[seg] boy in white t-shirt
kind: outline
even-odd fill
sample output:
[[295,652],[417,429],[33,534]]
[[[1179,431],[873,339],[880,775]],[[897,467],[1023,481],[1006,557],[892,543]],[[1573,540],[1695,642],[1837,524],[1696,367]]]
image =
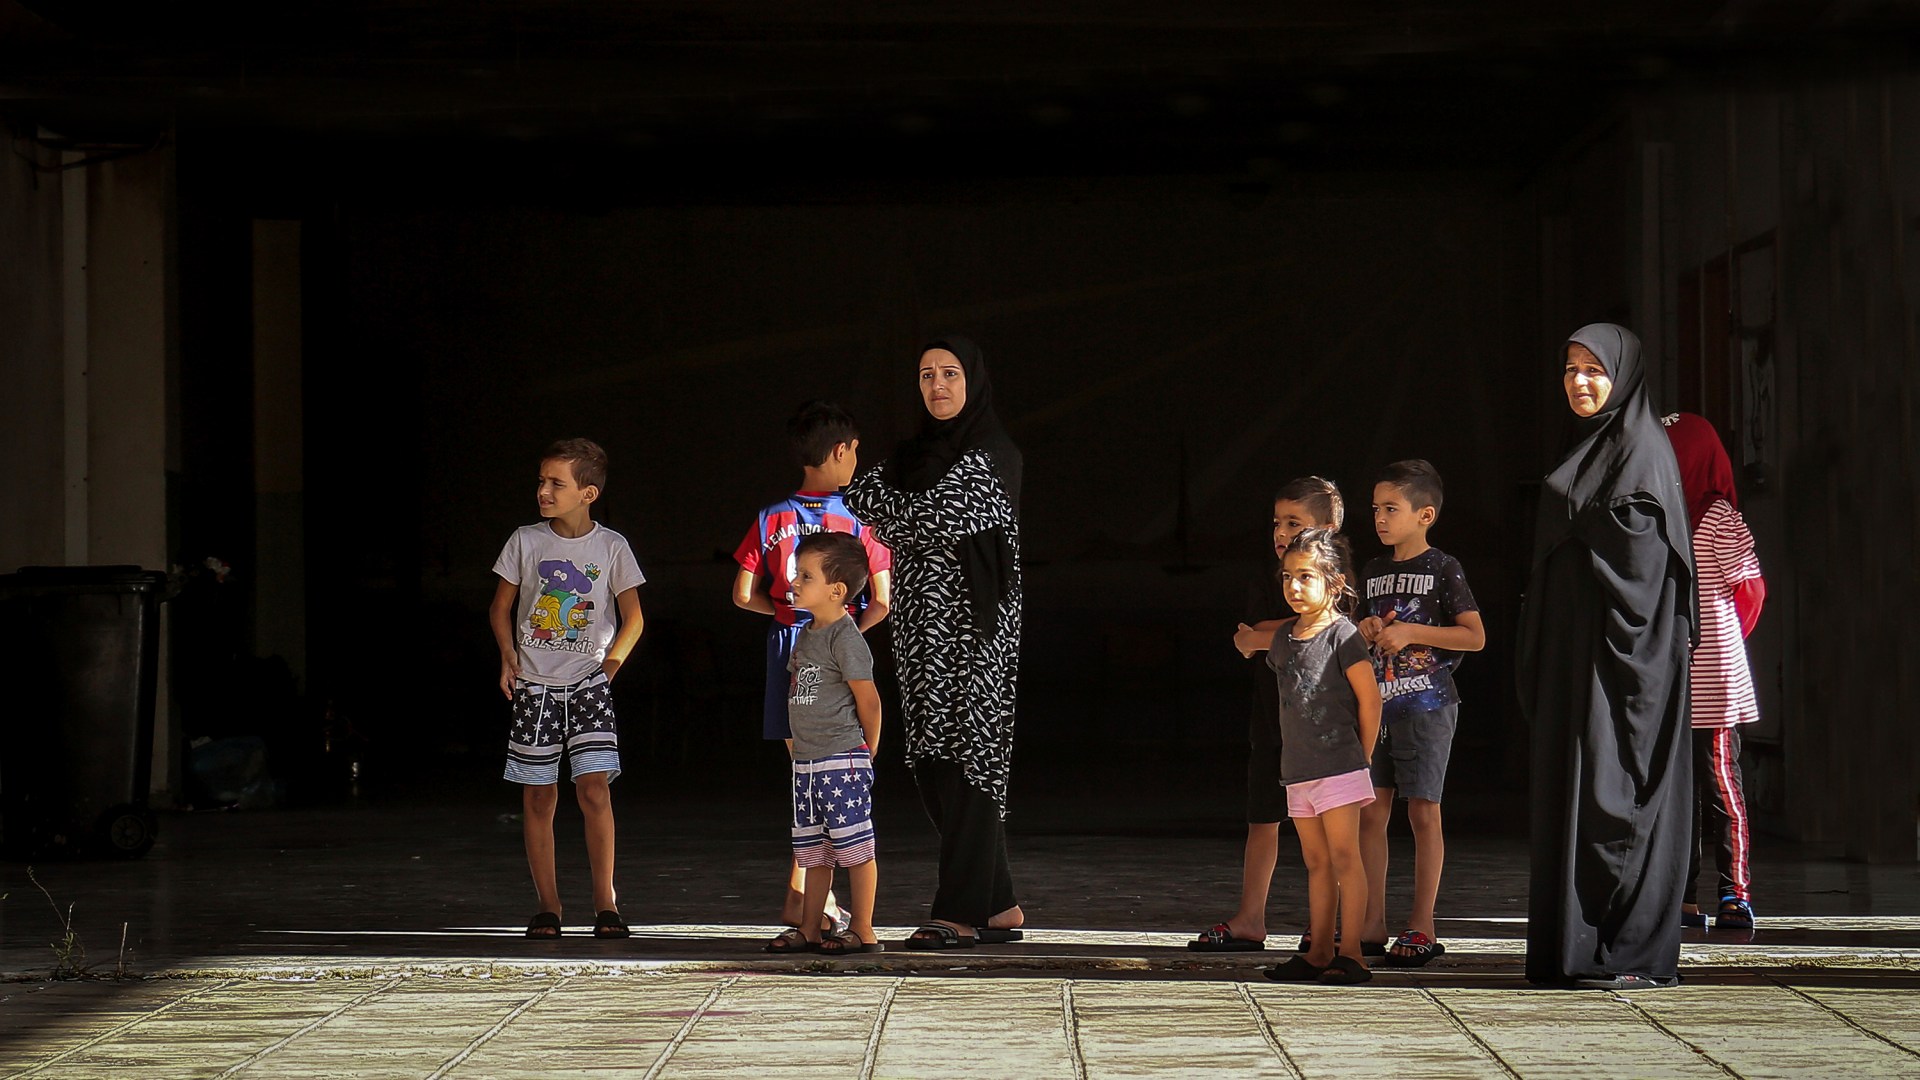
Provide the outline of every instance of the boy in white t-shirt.
[[523,837],[540,907],[526,929],[527,937],[558,937],[562,926],[555,863],[553,824],[561,759],[566,756],[583,816],[593,885],[594,937],[625,938],[630,930],[619,914],[613,879],[615,831],[608,784],[620,771],[616,721],[608,687],[641,636],[643,620],[636,587],[645,581],[625,537],[592,521],[590,509],[605,487],[607,454],[589,439],[567,439],[550,445],[540,464],[536,499],[543,522],[515,530],[492,568],[499,579],[489,616],[501,657],[500,690],[514,704],[505,779],[523,785]]

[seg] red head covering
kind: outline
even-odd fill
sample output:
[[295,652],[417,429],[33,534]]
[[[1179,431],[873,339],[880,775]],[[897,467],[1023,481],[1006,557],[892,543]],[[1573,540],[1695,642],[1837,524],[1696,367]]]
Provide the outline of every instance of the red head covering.
[[1715,501],[1724,500],[1737,511],[1738,503],[1733,467],[1718,433],[1709,421],[1695,414],[1677,413],[1666,420],[1666,428],[1679,468],[1682,487],[1688,502],[1691,522],[1696,528]]

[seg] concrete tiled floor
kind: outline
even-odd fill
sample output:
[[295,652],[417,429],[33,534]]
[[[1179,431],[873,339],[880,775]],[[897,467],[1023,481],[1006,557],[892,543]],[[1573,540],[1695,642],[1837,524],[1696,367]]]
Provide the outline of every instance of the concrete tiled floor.
[[[1033,808],[1014,828],[1015,869],[1031,924],[1026,943],[947,954],[891,952],[841,961],[769,957],[761,951],[784,850],[759,801],[683,794],[623,807],[622,882],[635,939],[528,942],[517,931],[528,910],[517,830],[490,793],[476,796],[355,803],[291,812],[167,816],[161,845],[144,861],[37,865],[43,897],[18,863],[0,866],[0,1075],[67,1077],[312,1076],[1217,1076],[1920,1076],[1920,885],[1912,867],[1866,867],[1761,843],[1761,929],[1753,935],[1689,933],[1682,988],[1634,995],[1531,990],[1520,977],[1525,846],[1514,836],[1455,835],[1441,905],[1449,956],[1418,972],[1383,972],[1364,988],[1281,987],[1259,978],[1303,918],[1299,869],[1283,858],[1271,905],[1272,953],[1198,956],[1181,943],[1232,906],[1240,846],[1229,828],[1160,835],[1106,813],[1104,831],[1083,828],[1074,808]],[[932,837],[912,806],[883,804],[881,920],[895,937],[920,917],[931,876]],[[92,979],[49,981],[61,907],[69,905]],[[585,886],[576,839],[560,853],[570,897]],[[1395,864],[1395,895],[1405,896],[1405,849]]]
[[1357,988],[1290,987],[1233,979],[1201,980],[905,977],[883,974],[812,976],[667,972],[474,979],[410,976],[282,981],[259,978],[17,984],[4,989],[7,1034],[0,1037],[0,1073],[11,1076],[165,1078],[216,1076],[330,1077],[547,1076],[1012,1077],[1241,1076],[1548,1077],[1553,1076],[1870,1077],[1920,1075],[1920,1015],[1911,978],[1806,978],[1737,974],[1696,979],[1675,990],[1634,995],[1535,991],[1506,976],[1470,982],[1409,978]]

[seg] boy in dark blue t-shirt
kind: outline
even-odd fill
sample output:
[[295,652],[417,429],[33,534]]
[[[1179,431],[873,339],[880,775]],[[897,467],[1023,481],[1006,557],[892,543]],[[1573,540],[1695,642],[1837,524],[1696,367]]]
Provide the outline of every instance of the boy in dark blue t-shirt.
[[1371,761],[1376,800],[1362,810],[1362,846],[1370,892],[1363,945],[1386,941],[1385,878],[1388,859],[1387,829],[1396,793],[1406,801],[1415,840],[1414,897],[1407,930],[1395,939],[1384,960],[1390,966],[1419,966],[1445,951],[1435,937],[1434,912],[1444,855],[1440,800],[1458,713],[1458,696],[1450,674],[1462,655],[1485,647],[1484,624],[1458,561],[1426,543],[1444,498],[1441,477],[1429,462],[1417,458],[1388,465],[1375,483],[1372,508],[1376,534],[1392,553],[1369,561],[1361,574],[1360,633],[1373,647],[1383,706],[1380,738]]

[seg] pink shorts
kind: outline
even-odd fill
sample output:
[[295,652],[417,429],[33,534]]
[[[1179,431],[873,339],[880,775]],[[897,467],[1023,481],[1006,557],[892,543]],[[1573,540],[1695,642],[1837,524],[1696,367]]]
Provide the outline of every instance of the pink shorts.
[[1364,767],[1351,772],[1300,783],[1290,784],[1286,787],[1289,815],[1294,818],[1317,817],[1329,810],[1350,805],[1367,805],[1374,801],[1374,789],[1370,769]]

